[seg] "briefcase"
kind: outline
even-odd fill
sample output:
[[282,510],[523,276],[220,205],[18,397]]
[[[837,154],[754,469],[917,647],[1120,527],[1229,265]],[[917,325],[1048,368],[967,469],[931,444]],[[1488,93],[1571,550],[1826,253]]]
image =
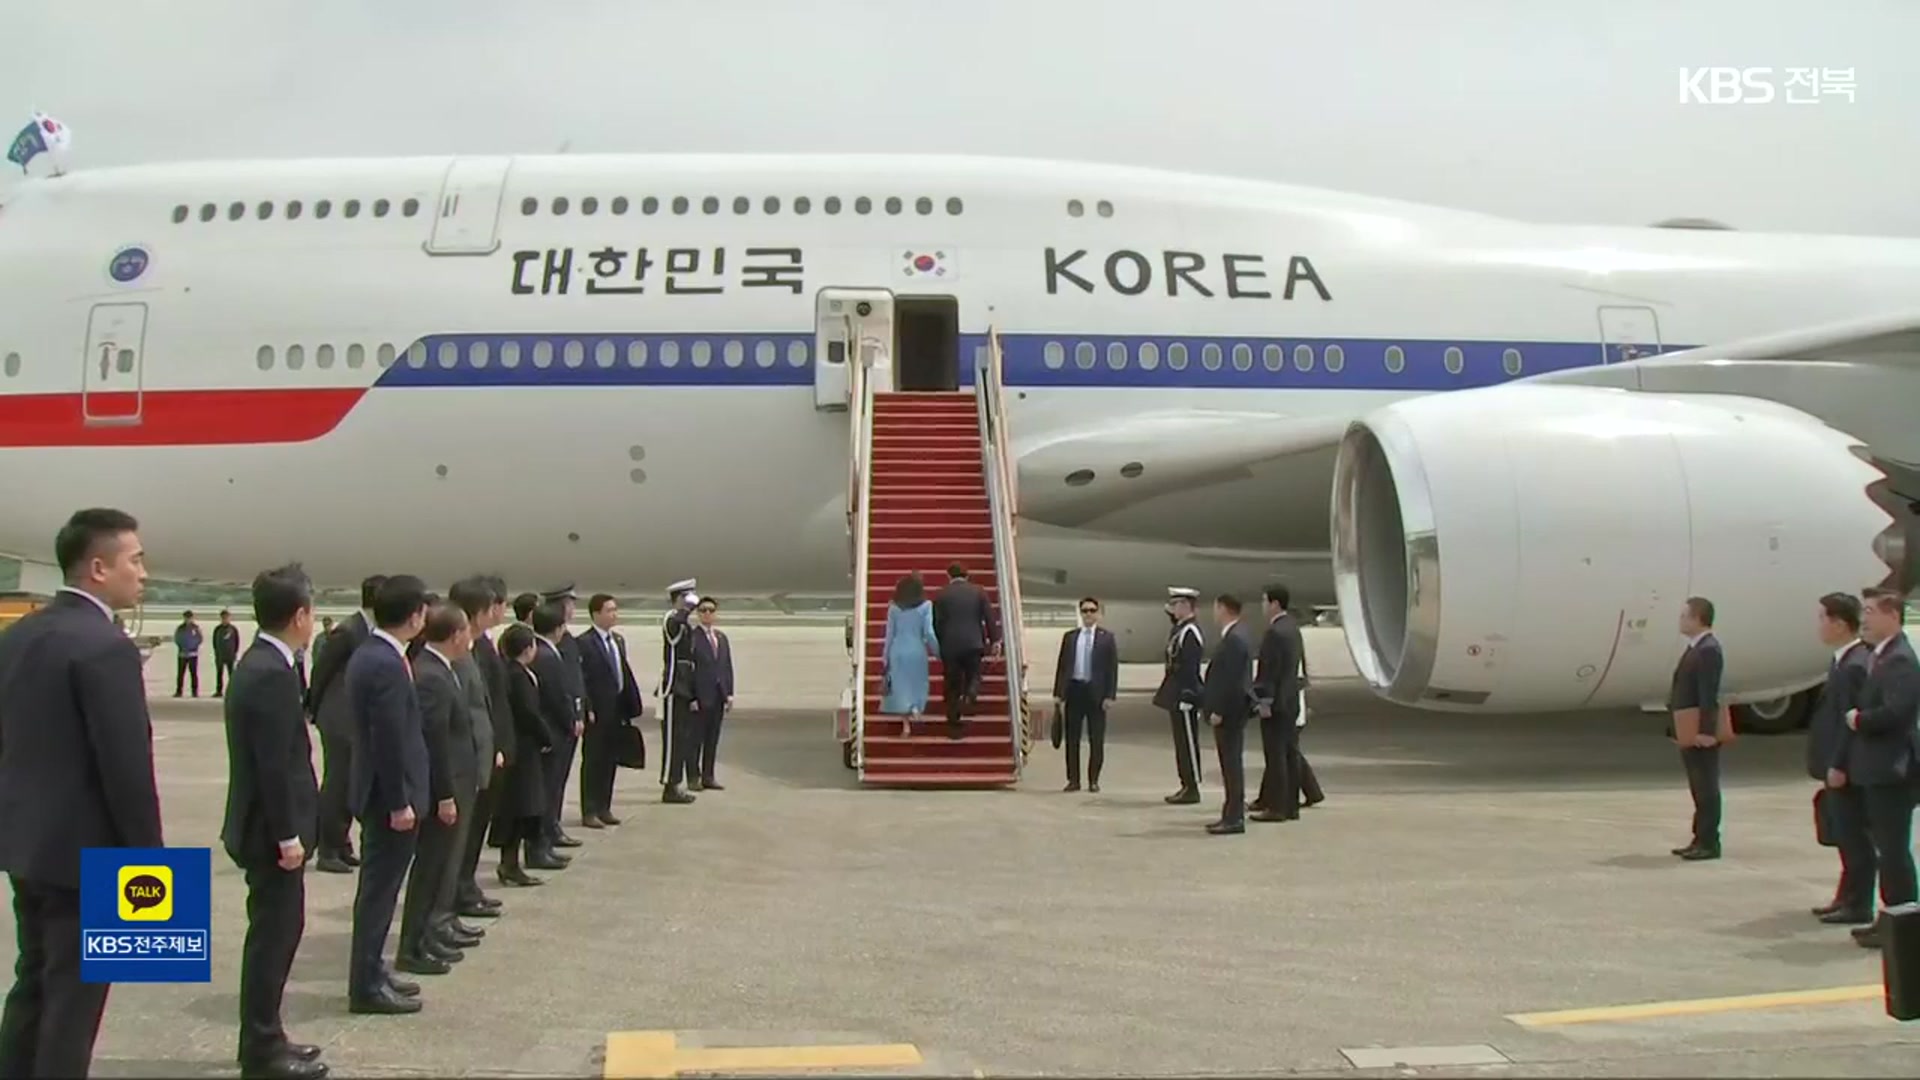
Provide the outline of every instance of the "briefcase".
[[1052,714],[1049,726],[1049,735],[1052,746],[1057,749],[1062,746],[1064,737],[1064,728],[1063,709],[1057,706],[1051,710]]
[[637,770],[646,768],[646,747],[642,732],[636,725],[623,723],[617,726],[613,742],[613,751],[616,764],[620,767]]
[[1837,802],[1832,789],[1823,787],[1814,794],[1812,802],[1816,838],[1819,845],[1826,847],[1839,847],[1838,835],[1840,831],[1835,820]]

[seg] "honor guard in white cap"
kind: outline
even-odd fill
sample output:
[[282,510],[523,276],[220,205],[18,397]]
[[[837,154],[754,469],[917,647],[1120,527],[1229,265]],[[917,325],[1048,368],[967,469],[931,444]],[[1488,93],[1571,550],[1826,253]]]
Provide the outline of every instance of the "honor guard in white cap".
[[1173,624],[1167,644],[1164,678],[1153,699],[1155,705],[1167,711],[1172,731],[1180,788],[1164,800],[1170,804],[1194,804],[1200,802],[1199,707],[1202,696],[1202,661],[1204,650],[1203,634],[1195,620],[1199,591],[1191,588],[1169,587],[1167,610]]
[[[582,726],[588,721],[585,675],[578,643],[568,629],[575,614],[577,593],[572,582],[545,591],[540,594],[541,604],[559,609],[562,622],[556,648],[562,660],[563,688],[572,706],[575,723]],[[550,807],[547,823],[548,834],[554,845],[560,848],[580,847],[582,842],[567,834],[561,824],[567,781],[571,775],[580,738],[571,727],[563,730],[551,753],[546,755],[547,791]]]
[[663,788],[662,802],[678,804],[692,803],[696,797],[685,789],[692,748],[691,711],[694,698],[693,667],[693,636],[689,624],[690,615],[698,603],[697,579],[689,578],[668,586],[670,608],[662,622],[663,664],[659,690],[662,742],[660,761],[660,782]]

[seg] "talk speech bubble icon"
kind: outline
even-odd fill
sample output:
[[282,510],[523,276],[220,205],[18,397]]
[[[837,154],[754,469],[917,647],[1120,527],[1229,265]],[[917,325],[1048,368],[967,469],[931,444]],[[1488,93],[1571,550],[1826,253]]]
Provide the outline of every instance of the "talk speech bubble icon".
[[137,921],[166,921],[172,917],[172,873],[169,867],[140,866],[120,868],[119,913],[122,920]]

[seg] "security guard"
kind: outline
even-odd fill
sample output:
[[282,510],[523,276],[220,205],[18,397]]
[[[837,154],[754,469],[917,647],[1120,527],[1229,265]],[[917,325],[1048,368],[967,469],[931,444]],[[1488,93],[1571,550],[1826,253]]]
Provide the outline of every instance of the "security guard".
[[694,699],[693,670],[693,634],[689,626],[689,617],[699,602],[696,579],[686,579],[669,586],[670,607],[662,623],[663,663],[659,690],[662,742],[660,782],[663,787],[663,803],[691,804],[696,797],[685,789],[684,782],[688,774],[693,750],[691,711]]
[[1199,707],[1203,689],[1202,668],[1204,638],[1195,618],[1199,592],[1192,588],[1170,587],[1167,611],[1174,624],[1167,644],[1165,674],[1152,703],[1168,712],[1172,731],[1180,788],[1164,800],[1171,805],[1200,803]]
[[[577,594],[572,583],[542,592],[540,603],[560,608],[562,627],[556,648],[560,655],[565,679],[563,688],[572,706],[575,725],[583,725],[587,722],[585,679],[578,643],[568,629],[575,615]],[[565,730],[549,756],[547,793],[551,807],[548,822],[549,837],[557,848],[582,847],[581,841],[568,835],[561,824],[568,777],[572,771],[580,739],[570,727]]]

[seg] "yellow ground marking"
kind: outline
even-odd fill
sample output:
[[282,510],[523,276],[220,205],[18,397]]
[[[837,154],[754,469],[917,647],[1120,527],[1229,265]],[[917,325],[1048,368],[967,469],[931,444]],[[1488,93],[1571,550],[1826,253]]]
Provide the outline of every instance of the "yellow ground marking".
[[1783,1007],[1848,1003],[1882,999],[1885,991],[1880,983],[1855,986],[1713,998],[1663,1001],[1636,1004],[1508,1015],[1507,1019],[1522,1026],[1535,1028],[1608,1021],[1622,1021],[1709,1014]]
[[671,1078],[683,1073],[732,1073],[765,1070],[785,1072],[853,1068],[893,1068],[922,1065],[921,1055],[913,1044],[863,1044],[768,1047],[680,1047],[672,1031],[614,1032],[607,1037],[603,1076],[609,1080],[640,1080],[644,1078]]

